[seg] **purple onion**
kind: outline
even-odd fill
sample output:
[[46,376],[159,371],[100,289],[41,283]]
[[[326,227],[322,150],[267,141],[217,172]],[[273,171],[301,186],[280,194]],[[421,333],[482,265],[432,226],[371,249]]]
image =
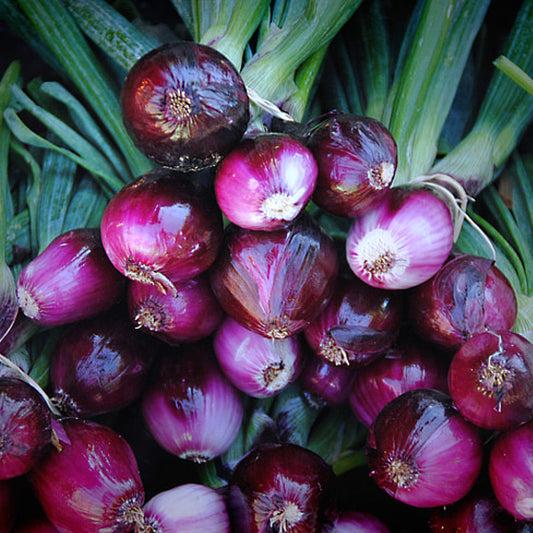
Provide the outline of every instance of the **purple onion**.
[[414,507],[425,508],[451,504],[461,499],[471,490],[479,475],[482,466],[483,444],[480,430],[466,421],[454,407],[451,398],[443,392],[432,389],[418,389],[409,391],[392,400],[384,406],[370,427],[367,442],[367,458],[372,477],[380,488],[394,498]]
[[164,292],[176,295],[175,282],[194,277],[207,270],[215,260],[223,237],[222,216],[208,188],[194,182],[190,174],[183,174],[165,169],[155,168],[124,187],[109,202],[102,217],[101,228],[103,245],[110,260],[121,273],[133,280],[154,285]]
[[133,281],[128,284],[128,303],[130,318],[137,328],[171,345],[186,342],[195,342],[212,334],[216,329],[224,317],[224,313],[211,288],[207,274],[203,273],[193,278],[173,283],[177,294],[163,293],[156,286]]
[[243,407],[240,395],[219,368],[211,345],[207,340],[170,349],[160,357],[155,371],[142,399],[142,413],[146,424],[153,437],[163,449],[181,458],[200,463],[208,461],[224,453],[230,446],[238,433],[243,416]]
[[9,533],[11,532],[17,518],[18,504],[12,480],[6,479],[0,479],[0,533]]
[[402,295],[397,292],[387,291],[369,286],[353,275],[338,278],[330,301],[317,317],[305,328],[304,333],[308,343],[315,353],[331,364],[357,367],[368,363],[382,355],[398,337],[402,315]]
[[383,198],[392,183],[397,165],[397,148],[392,134],[378,121],[369,117],[340,113],[328,115],[309,129],[308,145],[317,161],[319,170],[317,184],[312,200],[325,210],[338,216],[355,217],[376,206]]
[[60,338],[56,345],[50,361],[50,382],[52,390],[52,401],[64,415],[90,417],[120,410],[138,398],[143,391],[152,361],[157,352],[157,344],[150,345],[146,336],[135,329],[126,313],[121,308],[112,310],[96,317],[71,325]]
[[421,186],[403,185],[390,188],[380,203],[372,209],[354,219],[346,240],[346,255],[348,263],[354,274],[370,285],[386,289],[407,289],[418,285],[428,280],[440,269],[449,256],[453,242],[453,225],[451,213],[446,203],[430,190]]
[[390,533],[389,528],[378,518],[374,515],[367,512],[350,510],[351,511],[343,511],[335,521],[331,529],[327,529],[327,533]]
[[146,524],[152,528],[147,531],[154,533],[231,533],[229,516],[224,495],[207,486],[195,483],[186,483],[159,493],[154,496],[145,504],[144,511]]
[[36,517],[31,518],[25,521],[14,529],[12,533],[60,533],[58,529],[54,526],[46,516],[41,515]]
[[489,465],[489,473],[491,485],[495,495],[499,502],[511,515],[520,520],[533,520],[533,420],[513,429],[501,433],[496,439],[490,452]]
[[215,333],[213,344],[216,356],[222,370],[235,387],[250,396],[257,398],[265,398],[275,395],[297,379],[301,371],[304,359],[307,355],[305,345],[302,339],[297,335],[282,339],[269,339],[243,326],[230,317],[226,317]]
[[230,482],[229,507],[234,533],[261,533],[269,531],[277,531],[287,533],[317,533],[321,532],[327,516],[334,503],[334,476],[332,470],[319,455],[303,447],[293,444],[269,444],[253,449],[241,459],[234,469]]
[[53,240],[48,247],[23,268],[17,281],[17,295],[21,311],[31,319],[44,326],[58,326],[92,317],[111,308],[124,296],[125,280],[109,261],[101,242],[99,228],[80,228],[64,233]]
[[216,165],[240,140],[248,125],[249,117],[249,100],[246,89],[239,73],[226,57],[213,48],[190,41],[180,41],[163,45],[140,58],[130,70],[123,84],[121,95],[122,117],[127,130],[138,148],[159,165],[184,171],[192,171]]
[[286,228],[268,232],[243,229],[233,225],[228,226],[224,244],[217,260],[209,272],[214,293],[227,314],[251,330],[271,338],[281,339],[301,332],[329,301],[338,269],[338,257],[333,241],[309,216],[303,214]]
[[29,476],[33,489],[42,508],[48,518],[61,533],[92,533],[107,531],[115,533],[131,531],[137,525],[143,523],[142,507],[144,503],[144,491],[135,457],[128,443],[117,433],[108,427],[92,421],[74,418],[63,419],[61,423],[64,433],[59,433],[59,446],[51,449],[40,463],[30,472]]
[[0,377],[0,479],[9,479],[28,473],[42,458],[48,451],[51,444],[52,434],[51,413],[44,399],[34,387],[20,379],[12,377]]
[[246,139],[227,156],[223,160],[217,170],[215,182],[216,195],[220,208],[230,221],[241,227],[254,230],[272,230],[280,228],[296,218],[305,207],[310,199],[316,184],[317,165],[313,156],[309,149],[297,140],[288,135],[279,133],[264,133]]
[[515,294],[508,280],[490,259],[468,254],[464,254],[447,261],[433,277],[411,291],[409,302],[409,312],[412,325],[420,335],[432,342],[455,350],[473,334],[488,330],[509,330],[513,327],[517,313],[517,302]]
[[386,352],[384,356],[367,366],[357,369],[354,373],[349,392],[349,403],[352,411],[356,417],[364,426],[369,427],[377,415],[387,403],[407,391],[422,388],[433,388],[448,393],[447,380],[448,358],[437,350],[433,345],[411,336],[402,336],[398,342]]
[[479,427],[495,430],[506,430],[533,418],[533,344],[523,337],[510,331],[481,332],[470,337],[453,356],[448,373],[448,384],[450,393],[456,406],[460,410],[464,417]]

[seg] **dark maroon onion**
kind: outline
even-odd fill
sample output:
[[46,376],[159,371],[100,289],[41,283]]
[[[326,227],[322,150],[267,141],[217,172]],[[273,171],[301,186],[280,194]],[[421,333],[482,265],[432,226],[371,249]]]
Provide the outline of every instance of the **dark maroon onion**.
[[50,446],[52,436],[51,413],[44,399],[35,388],[21,379],[10,377],[0,377],[0,479],[9,479],[25,474],[30,471],[47,452]]
[[54,526],[46,516],[42,515],[25,520],[14,529],[12,533],[60,533],[58,529]]
[[163,291],[175,295],[176,290],[172,283],[194,277],[207,270],[215,260],[223,237],[222,216],[212,195],[207,188],[194,182],[189,174],[183,174],[163,169],[153,169],[124,187],[110,200],[103,214],[101,226],[103,246],[113,265],[128,278],[141,282],[155,285]]
[[142,399],[142,414],[149,431],[163,449],[181,458],[200,463],[211,460],[225,452],[231,445],[239,430],[243,415],[243,407],[240,395],[219,368],[210,341],[200,341],[196,343],[182,345],[180,348],[169,348],[159,359],[152,377]]
[[391,346],[398,336],[402,315],[402,294],[396,291],[387,291],[369,286],[354,275],[337,278],[332,297],[329,302],[316,318],[305,328],[304,333],[309,344],[315,353],[331,364],[358,367],[378,358]]
[[460,500],[471,490],[479,475],[482,466],[483,444],[480,430],[463,418],[446,393],[432,389],[415,389],[402,394],[385,405],[370,427],[366,446],[368,464],[373,478],[379,487],[392,497],[414,507],[426,508],[450,504]]
[[390,533],[389,528],[378,518],[374,515],[367,512],[350,510],[351,511],[343,511],[335,521],[332,529],[327,529],[327,533]]
[[407,335],[402,335],[398,342],[389,349],[383,357],[367,366],[357,369],[354,373],[349,392],[349,404],[357,419],[368,428],[377,415],[388,402],[407,391],[422,388],[433,388],[448,393],[447,380],[448,358],[434,346],[413,336]]
[[523,337],[510,331],[481,332],[472,336],[461,346],[452,359],[448,374],[448,384],[450,393],[456,406],[466,419],[480,427],[487,429],[503,430],[508,429],[533,418],[533,344]]
[[285,228],[267,232],[243,229],[233,225],[228,226],[224,244],[217,260],[209,272],[213,289],[221,305],[230,316],[243,325],[265,336],[280,339],[293,335],[303,330],[325,306],[331,296],[334,282],[338,272],[338,257],[332,239],[305,213]]
[[137,525],[143,523],[142,507],[144,503],[144,491],[135,456],[126,440],[110,428],[93,421],[74,418],[61,420],[64,435],[58,434],[59,445],[51,449],[44,458],[28,475],[38,501],[49,520],[63,533],[94,533],[102,531],[117,533],[125,533],[131,531]]
[[249,100],[246,89],[238,71],[223,55],[213,48],[189,41],[180,41],[163,45],[140,58],[130,70],[123,84],[121,95],[122,117],[127,130],[138,148],[147,156],[160,165],[184,171],[192,171],[216,165],[240,140],[248,126],[249,116]]
[[491,485],[495,495],[499,502],[511,515],[520,520],[533,521],[533,420],[513,429],[499,434],[490,452],[489,465],[489,473]]
[[64,233],[53,240],[48,247],[23,268],[17,281],[17,296],[21,309],[26,316],[44,326],[58,326],[94,316],[109,309],[123,297],[125,288],[125,280],[109,261],[101,242],[99,228],[80,228]]
[[11,532],[17,518],[18,506],[18,502],[13,485],[13,481],[8,479],[0,479],[0,533],[9,533]]
[[50,363],[50,383],[52,390],[52,400],[64,415],[90,417],[120,410],[139,397],[144,388],[152,361],[158,350],[158,343],[149,343],[149,338],[135,329],[127,314],[120,308],[77,323],[70,326],[56,344]]
[[303,393],[313,405],[321,406],[330,405],[343,405],[348,399],[351,382],[355,371],[352,366],[335,366],[328,363],[322,358],[311,352],[307,358],[300,379],[300,383]]
[[246,139],[227,156],[223,160],[217,169],[215,188],[218,204],[228,219],[240,227],[257,230],[272,230],[285,226],[287,222],[294,220],[305,207],[310,199],[316,185],[317,165],[313,155],[306,146],[289,135],[278,133],[264,133]]
[[513,327],[517,313],[517,302],[515,294],[508,280],[490,259],[468,254],[463,254],[450,260],[429,280],[413,289],[408,300],[408,307],[412,325],[420,335],[430,341],[455,350],[473,334],[488,330],[509,330]]
[[203,273],[191,279],[175,282],[176,294],[164,293],[153,285],[133,281],[128,284],[128,303],[130,318],[137,328],[169,344],[178,344],[182,342],[194,342],[211,335],[217,328],[224,317],[224,313],[211,288],[207,274]]
[[310,128],[308,145],[317,161],[319,170],[317,184],[313,197],[314,202],[325,210],[339,216],[354,217],[371,208],[380,202],[392,183],[397,164],[397,148],[392,134],[378,121],[369,117],[340,113],[332,113]]
[[332,470],[319,455],[303,447],[293,444],[269,444],[254,449],[244,456],[235,467],[230,482],[229,503],[230,515],[235,533],[262,533],[267,531],[289,533],[321,533],[327,515],[334,504],[334,476]]

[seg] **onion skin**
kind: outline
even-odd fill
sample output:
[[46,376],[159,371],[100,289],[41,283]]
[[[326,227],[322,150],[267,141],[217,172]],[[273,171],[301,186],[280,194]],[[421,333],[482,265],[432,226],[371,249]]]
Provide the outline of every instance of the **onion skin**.
[[18,506],[18,501],[16,497],[12,481],[7,479],[0,479],[0,533],[10,533],[17,518]]
[[481,428],[495,430],[503,430],[510,429],[533,418],[533,344],[523,337],[515,333],[507,331],[479,333],[469,338],[453,356],[448,373],[448,387],[455,404],[465,418]]
[[508,280],[490,259],[467,254],[463,254],[446,262],[440,270],[430,279],[412,290],[410,295],[408,307],[412,325],[420,335],[432,342],[453,350],[458,349],[462,343],[474,334],[487,330],[511,330],[515,322],[517,314],[517,303],[516,296]]
[[313,201],[325,210],[336,215],[346,217],[356,217],[378,204],[391,186],[397,166],[397,147],[392,134],[378,121],[369,117],[340,113],[332,113],[316,125],[311,126],[308,136],[308,145],[317,161],[319,170],[317,183],[313,196]]
[[188,41],[181,41],[163,45],[140,58],[130,70],[124,82],[121,93],[122,117],[126,128],[137,147],[147,156],[161,166],[188,172],[214,166],[239,142],[248,125],[249,117],[249,101],[245,86],[237,70],[222,54],[208,46]]
[[146,523],[153,527],[156,533],[231,533],[229,516],[224,496],[215,490],[207,486],[194,483],[186,483],[176,487],[166,490],[155,495],[145,504],[144,511]]
[[326,306],[314,320],[305,328],[304,333],[307,341],[315,353],[330,364],[358,367],[367,364],[381,356],[395,341],[399,333],[403,307],[403,299],[401,293],[374,288],[352,275],[338,278],[331,298]]
[[533,420],[513,429],[499,434],[490,452],[489,463],[489,473],[491,485],[495,495],[499,502],[511,515],[520,520],[533,520]]
[[108,427],[92,421],[74,418],[61,420],[64,436],[60,438],[61,452],[54,447],[46,456],[28,475],[40,505],[48,518],[62,533],[94,533],[105,531],[116,533],[129,532],[142,514],[142,506],[144,502],[144,492],[135,457],[128,443],[118,434]]
[[28,520],[24,522],[13,530],[13,533],[60,533],[58,529],[44,516],[38,516],[38,517]]
[[43,398],[32,386],[18,378],[6,377],[0,377],[0,479],[9,479],[28,473],[42,458],[48,452],[52,436],[51,413]]
[[288,135],[279,133],[264,133],[245,140],[222,160],[217,170],[215,182],[215,191],[219,206],[229,220],[240,227],[256,230],[273,230],[284,226],[297,217],[307,204],[315,188],[318,169],[315,159],[309,149],[297,140]]
[[369,513],[361,511],[355,511],[343,511],[335,521],[334,526],[330,529],[326,529],[327,533],[390,533],[389,528],[380,520],[375,516]]
[[207,270],[215,260],[223,237],[222,216],[212,196],[206,189],[193,182],[189,175],[158,168],[148,172],[123,188],[110,200],[103,214],[101,228],[103,245],[110,260],[123,275],[134,280],[155,285],[161,290],[176,295],[176,290],[171,283],[194,277]]
[[155,286],[133,281],[128,284],[128,308],[131,321],[145,333],[151,335],[168,344],[175,345],[185,342],[194,342],[209,336],[217,329],[224,317],[224,312],[218,302],[211,288],[207,274],[203,273],[196,277],[173,283],[177,294],[163,293]]
[[52,400],[64,415],[90,417],[116,411],[127,406],[140,396],[148,379],[148,373],[154,357],[158,351],[158,345],[148,343],[148,337],[136,330],[123,309],[119,308],[75,324],[71,325],[57,343],[50,362],[50,383],[53,391]]
[[320,456],[305,448],[292,444],[269,444],[253,449],[241,459],[234,469],[230,482],[229,501],[230,516],[235,533],[262,533],[278,531],[286,533],[317,533],[321,532],[327,516],[334,504],[333,497],[333,489],[334,477],[331,469]]
[[329,301],[338,271],[338,256],[333,242],[308,215],[303,214],[286,228],[265,232],[243,229],[231,224],[227,227],[225,242],[215,264],[209,271],[212,288],[219,302],[227,314],[246,327],[265,336],[273,338],[285,338],[300,332],[313,320]]
[[482,466],[483,446],[481,434],[478,428],[466,421],[454,407],[450,397],[444,393],[431,389],[419,389],[406,392],[391,401],[380,411],[369,430],[366,447],[368,464],[373,478],[379,487],[394,498],[414,507],[425,508],[447,505],[458,501],[471,490],[479,475]]
[[150,381],[144,393],[141,404],[142,414],[150,433],[163,449],[181,458],[200,463],[210,460],[224,453],[231,445],[239,430],[243,416],[242,400],[238,392],[220,370],[209,341],[201,341],[197,343],[184,345],[179,348],[170,349],[160,357]]
[[41,325],[51,327],[70,323],[94,316],[111,308],[123,297],[125,289],[125,280],[109,261],[102,245],[99,228],[80,228],[64,233],[56,238],[37,256],[24,267],[17,281],[17,295],[21,309],[25,315]]

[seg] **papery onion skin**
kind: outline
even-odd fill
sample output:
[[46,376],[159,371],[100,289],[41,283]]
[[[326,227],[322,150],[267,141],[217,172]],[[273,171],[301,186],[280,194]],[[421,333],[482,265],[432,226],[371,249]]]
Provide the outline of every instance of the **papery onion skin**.
[[193,278],[175,282],[176,294],[163,293],[155,286],[133,281],[128,284],[128,306],[131,321],[144,332],[155,337],[168,344],[175,345],[185,342],[194,342],[209,336],[217,329],[224,317],[224,312],[211,288],[207,274],[203,273]]
[[146,173],[121,189],[109,202],[103,214],[101,225],[102,242],[109,259],[124,276],[145,283],[153,284],[164,292],[177,293],[172,283],[197,276],[209,268],[217,256],[223,237],[222,216],[212,196],[207,189],[196,184],[189,174],[184,174],[157,168]]
[[205,340],[170,349],[160,356],[158,363],[141,401],[142,414],[149,431],[163,449],[182,458],[198,463],[206,462],[224,453],[231,445],[239,430],[243,415],[243,407],[240,395],[219,368],[210,341]]
[[315,353],[330,364],[357,367],[367,364],[381,356],[395,341],[399,333],[403,308],[402,294],[394,291],[387,291],[370,286],[354,276],[338,276],[330,301],[317,317],[305,328],[304,333],[307,341]]
[[319,170],[316,188],[313,195],[313,201],[325,210],[336,215],[346,217],[355,217],[372,208],[380,202],[392,184],[397,165],[397,147],[392,134],[378,121],[369,117],[340,113],[332,113],[317,124],[312,126],[308,135],[308,145],[317,161]]
[[446,203],[425,187],[410,185],[391,187],[378,205],[354,219],[346,240],[346,258],[353,273],[371,286],[392,290],[412,288],[428,280],[442,267],[451,252],[453,241],[453,225],[450,211]]
[[122,86],[121,97],[122,117],[127,130],[137,147],[147,156],[161,166],[186,171],[194,171],[214,166],[239,142],[247,127],[249,119],[249,99],[243,82],[237,70],[221,53],[210,47],[189,41],[179,41],[163,45],[140,58],[130,70]]
[[270,338],[285,338],[300,332],[310,323],[329,301],[338,271],[338,256],[332,239],[308,216],[304,213],[284,229],[265,232],[244,229],[230,223],[226,229],[226,238],[216,262],[209,271],[210,279],[214,292],[227,314],[250,329]]
[[414,507],[425,508],[451,504],[461,499],[471,490],[479,475],[482,466],[483,446],[481,434],[478,428],[466,421],[454,407],[449,396],[433,389],[415,389],[407,392],[390,401],[379,413],[370,427],[366,447],[367,458],[372,477],[380,488],[394,498]]
[[369,513],[362,511],[343,511],[335,521],[335,522],[331,529],[327,528],[326,533],[390,533],[390,529],[377,517]]
[[453,350],[457,348],[472,335],[487,330],[511,330],[515,322],[517,314],[517,299],[509,281],[491,260],[469,254],[462,254],[447,261],[431,279],[413,289],[410,294],[408,307],[412,325],[420,335],[430,341]]
[[152,362],[158,351],[158,344],[149,342],[148,337],[135,329],[125,311],[120,307],[87,320],[72,324],[58,341],[53,351],[50,363],[50,383],[52,391],[52,400],[64,415],[90,417],[120,410],[130,404],[140,396],[148,379],[148,375]]
[[411,335],[402,335],[398,342],[393,345],[380,359],[367,366],[357,369],[354,373],[348,395],[348,400],[352,411],[358,420],[367,428],[371,425],[376,416],[387,403],[407,391],[422,388],[431,388],[448,393],[447,378],[449,359],[434,346]]
[[450,393],[456,406],[465,418],[480,427],[493,430],[507,430],[533,418],[533,344],[519,334],[508,331],[496,331],[479,333],[470,337],[453,356],[448,373],[448,384]]
[[287,222],[294,220],[306,206],[315,188],[318,169],[315,159],[309,149],[297,140],[288,135],[279,133],[264,133],[246,139],[228,155],[223,159],[217,169],[215,184],[215,190],[218,203],[222,211],[230,221],[241,227],[256,230],[272,230],[285,226]]
[[294,444],[268,444],[253,449],[241,459],[234,469],[230,482],[229,499],[230,516],[235,533],[263,533],[269,531],[282,531],[286,533],[318,533],[322,531],[327,516],[334,504],[334,477],[331,469],[320,456],[309,450]]
[[195,483],[186,483],[156,494],[144,506],[145,521],[156,533],[231,533],[230,522],[225,497],[214,489],[207,486]]
[[103,248],[99,228],[80,228],[69,231],[58,236],[38,255],[23,268],[17,281],[17,295],[21,309],[25,315],[41,325],[52,327],[66,324],[94,316],[111,308],[123,297],[125,290],[125,280],[110,262]]
[[8,479],[20,476],[29,472],[42,458],[47,452],[51,444],[52,433],[51,418],[51,413],[43,398],[32,386],[18,378],[8,377],[0,377],[0,479]]
[[518,427],[499,434],[490,452],[489,463],[489,473],[491,485],[495,495],[499,502],[511,515],[520,520],[533,520],[533,420]]
[[65,435],[59,439],[61,450],[53,448],[45,457],[29,474],[30,481],[40,504],[47,517],[62,533],[94,533],[105,531],[116,533],[129,532],[142,514],[142,507],[144,503],[144,491],[135,457],[128,443],[117,433],[108,427],[93,421],[76,418],[69,418],[60,421]]
[[214,334],[213,344],[216,356],[222,370],[235,387],[250,396],[256,398],[265,398],[273,396],[295,381],[300,375],[307,352],[305,344],[302,338],[296,335],[283,339],[269,339],[245,327],[230,317],[226,317]]

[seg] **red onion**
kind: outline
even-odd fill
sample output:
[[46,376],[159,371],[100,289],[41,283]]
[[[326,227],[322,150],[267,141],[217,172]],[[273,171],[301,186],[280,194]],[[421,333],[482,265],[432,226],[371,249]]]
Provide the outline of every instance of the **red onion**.
[[143,522],[142,507],[144,503],[144,492],[135,457],[128,443],[117,433],[108,427],[92,421],[74,418],[62,420],[63,435],[59,434],[59,448],[53,447],[45,457],[29,474],[30,481],[40,504],[49,520],[63,533],[129,532],[138,524]]
[[311,353],[306,359],[305,364],[300,379],[300,383],[303,393],[313,405],[321,406],[328,405],[342,405],[348,400],[350,385],[354,375],[354,367],[334,366],[328,363],[321,357]]
[[447,261],[432,278],[412,290],[409,301],[409,311],[412,325],[421,336],[433,342],[449,348],[456,349],[473,334],[487,330],[509,330],[513,327],[517,313],[517,302],[515,294],[508,280],[491,260],[468,254],[464,254]]
[[50,382],[53,393],[52,400],[63,414],[89,417],[120,410],[139,397],[145,385],[152,360],[157,351],[157,345],[149,345],[147,336],[135,330],[126,313],[120,308],[71,325],[60,338],[56,345],[50,361]]
[[8,335],[14,324],[18,315],[19,307],[16,291],[16,283],[15,278],[11,269],[5,262],[0,262],[0,343],[3,342],[4,338]]
[[490,482],[495,495],[502,506],[517,519],[533,520],[533,420],[513,429],[499,434],[490,452],[489,467]]
[[12,480],[0,479],[0,533],[10,533],[17,518],[18,506]]
[[138,148],[146,155],[160,165],[184,171],[196,170],[215,165],[239,142],[247,127],[249,119],[249,101],[246,89],[238,71],[222,54],[210,47],[189,41],[182,41],[166,44],[141,57],[131,69],[124,82],[121,93],[122,115],[125,126]]
[[163,293],[156,286],[133,281],[128,284],[128,302],[130,317],[134,324],[143,331],[169,344],[178,344],[182,342],[193,342],[211,335],[219,325],[223,318],[224,313],[211,288],[207,274],[203,273],[195,277],[173,283],[177,294]]
[[301,371],[306,353],[305,345],[300,337],[296,335],[283,339],[270,339],[248,329],[230,317],[226,317],[215,333],[213,346],[219,363],[222,370],[235,387],[250,396],[257,398],[265,398],[275,395],[297,379]]
[[339,216],[352,217],[358,216],[378,204],[383,198],[392,183],[397,164],[397,148],[392,134],[377,120],[367,117],[350,114],[336,113],[328,116],[309,129],[308,145],[317,161],[319,170],[317,184],[312,200],[325,210]]
[[379,357],[390,346],[398,336],[402,314],[402,301],[401,294],[397,292],[387,291],[369,286],[352,275],[338,278],[331,298],[328,304],[304,331],[306,339],[315,353],[331,364],[360,366],[366,364]]
[[140,282],[156,285],[161,291],[176,295],[177,291],[172,283],[194,277],[208,269],[216,258],[223,236],[221,213],[208,189],[193,182],[189,174],[183,174],[163,169],[153,169],[120,190],[109,202],[104,212],[101,224],[102,240],[105,250],[114,266],[127,277]]
[[343,511],[335,521],[332,529],[327,529],[327,533],[390,533],[389,528],[377,517],[367,512],[350,510],[351,511]]
[[295,219],[309,201],[316,184],[317,165],[310,150],[297,140],[288,135],[279,133],[264,133],[245,140],[222,161],[217,170],[215,185],[216,196],[220,207],[228,219],[240,227],[258,230],[275,230]]
[[206,462],[224,453],[230,446],[238,433],[243,415],[243,408],[240,395],[219,369],[211,344],[205,340],[197,343],[184,345],[180,348],[171,349],[159,358],[158,365],[142,398],[142,413],[148,429],[162,448],[175,455],[199,463]]
[[146,522],[150,528],[149,531],[155,533],[231,533],[229,515],[227,510],[225,498],[217,491],[207,486],[195,483],[186,483],[159,493],[152,497],[145,505],[144,510]]
[[357,419],[368,428],[377,415],[388,402],[407,391],[422,388],[433,388],[448,393],[447,381],[448,359],[433,346],[412,336],[403,335],[396,344],[387,351],[383,357],[367,366],[357,369],[354,373],[349,392],[349,404]]
[[11,377],[0,377],[0,479],[13,478],[27,473],[38,463],[48,450],[51,443],[52,434],[51,413],[42,396],[31,385],[20,379]]
[[25,521],[14,529],[12,533],[60,533],[58,529],[52,524],[46,516],[38,516]]
[[477,333],[471,337],[461,346],[452,359],[448,374],[448,384],[450,393],[456,406],[466,418],[481,428],[503,430],[508,429],[533,418],[533,344],[523,337],[515,333],[507,331]]
[[44,326],[58,326],[94,316],[109,309],[123,297],[125,286],[125,280],[109,261],[101,242],[99,229],[95,228],[81,228],[64,233],[53,240],[48,247],[23,268],[17,281],[17,295],[20,307],[25,315]]
[[269,531],[277,531],[285,533],[320,533],[333,503],[333,489],[334,477],[331,469],[318,454],[294,444],[269,444],[253,449],[241,459],[234,469],[230,483],[230,514],[235,533],[261,533]]
[[410,185],[404,185],[390,188],[381,202],[372,209],[367,211],[353,221],[346,240],[346,254],[348,263],[354,274],[370,285],[386,289],[407,289],[425,282],[440,269],[448,257],[453,243],[453,225],[451,213],[446,203],[431,191],[423,187]]
[[432,389],[419,389],[406,392],[386,404],[375,419],[369,430],[367,442],[367,459],[371,474],[377,485],[394,498],[415,507],[425,508],[451,504],[459,500],[467,494],[476,482],[482,466],[483,446],[480,430],[464,419],[460,413],[454,408],[450,397],[443,392]]

